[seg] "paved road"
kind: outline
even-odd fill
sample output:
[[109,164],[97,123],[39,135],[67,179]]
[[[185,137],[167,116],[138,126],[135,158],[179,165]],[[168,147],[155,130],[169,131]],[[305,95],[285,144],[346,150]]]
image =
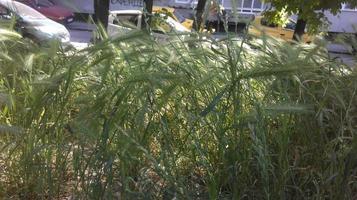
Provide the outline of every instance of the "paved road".
[[[91,28],[83,28],[73,27],[73,29],[70,29],[71,39],[71,44],[77,48],[78,49],[82,49],[88,46],[89,43],[92,36],[92,32],[89,29]],[[346,64],[352,67],[356,67],[357,64],[356,57],[353,56],[349,54],[342,53],[330,52],[331,59],[332,58],[336,58],[334,59],[340,60]],[[225,35],[220,34],[215,37],[222,39]]]
[[78,49],[82,49],[89,46],[90,40],[92,36],[92,32],[88,31],[74,30],[70,30],[71,39],[71,43],[74,47]]
[[347,65],[351,67],[357,67],[357,56],[354,56],[350,54],[335,53],[331,52],[329,53],[331,57],[332,58],[338,60],[339,60]]
[[328,51],[329,50],[331,58],[336,59],[341,61],[347,65],[351,67],[356,67],[357,63],[357,55],[354,56],[349,53],[351,50],[344,45],[338,44],[329,44],[327,47]]

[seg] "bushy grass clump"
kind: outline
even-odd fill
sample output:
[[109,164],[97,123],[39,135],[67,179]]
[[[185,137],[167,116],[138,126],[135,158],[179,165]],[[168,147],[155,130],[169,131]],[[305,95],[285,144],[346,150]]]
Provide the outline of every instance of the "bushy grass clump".
[[254,49],[250,49],[245,41],[238,41],[232,38],[216,41],[207,39],[171,38],[168,43],[156,42],[143,32],[134,32],[124,37],[104,40],[95,45],[80,51],[62,49],[55,44],[49,47],[39,47],[14,35],[2,35],[0,42],[0,149],[0,198],[41,199],[71,197],[75,199],[307,199],[356,199],[357,189],[356,169],[357,163],[357,141],[355,135],[357,126],[356,97],[357,84],[356,73],[342,64],[331,61],[322,45],[308,46],[287,44],[269,39],[265,40]]

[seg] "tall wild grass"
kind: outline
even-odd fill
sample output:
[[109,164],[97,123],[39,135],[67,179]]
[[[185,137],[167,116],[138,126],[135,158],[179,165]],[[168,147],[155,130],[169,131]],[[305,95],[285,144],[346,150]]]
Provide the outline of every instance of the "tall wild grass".
[[323,45],[306,46],[265,39],[255,49],[251,49],[245,40],[239,41],[229,37],[220,41],[171,37],[168,43],[157,42],[141,31],[114,39],[107,39],[80,51],[62,48],[55,43],[48,47],[39,47],[11,32],[1,32],[0,42],[0,197],[4,199],[164,199],[357,199],[357,141],[355,136],[357,127],[357,81],[356,72],[330,59]]

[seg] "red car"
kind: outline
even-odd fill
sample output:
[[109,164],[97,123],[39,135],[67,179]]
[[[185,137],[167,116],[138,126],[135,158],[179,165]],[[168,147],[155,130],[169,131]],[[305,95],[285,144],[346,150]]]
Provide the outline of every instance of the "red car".
[[74,13],[69,9],[55,4],[50,0],[16,0],[23,3],[33,8],[38,11],[44,15],[48,18],[52,20],[60,23],[66,25],[74,21]]

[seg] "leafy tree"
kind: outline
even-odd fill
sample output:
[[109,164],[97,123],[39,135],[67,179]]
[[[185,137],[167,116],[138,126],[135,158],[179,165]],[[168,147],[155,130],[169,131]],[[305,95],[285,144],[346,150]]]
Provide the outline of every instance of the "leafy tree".
[[324,21],[327,21],[325,15],[325,11],[328,11],[335,15],[339,13],[342,7],[342,3],[348,3],[352,6],[357,6],[357,0],[264,0],[265,3],[270,3],[274,9],[266,13],[268,17],[274,21],[276,20],[277,16],[280,16],[282,12],[286,13],[288,15],[298,14],[298,19],[293,38],[296,40],[302,36],[307,24],[309,28],[309,32],[313,33],[317,33]]

